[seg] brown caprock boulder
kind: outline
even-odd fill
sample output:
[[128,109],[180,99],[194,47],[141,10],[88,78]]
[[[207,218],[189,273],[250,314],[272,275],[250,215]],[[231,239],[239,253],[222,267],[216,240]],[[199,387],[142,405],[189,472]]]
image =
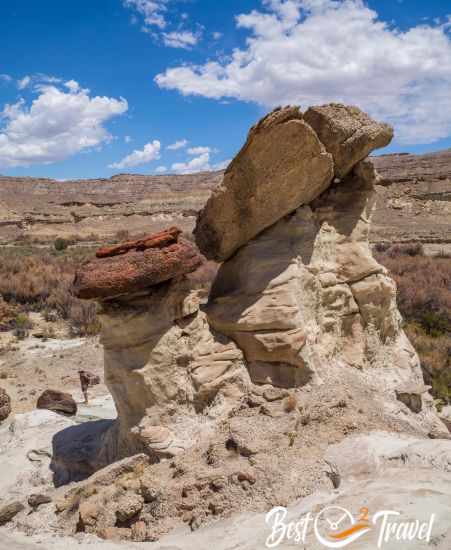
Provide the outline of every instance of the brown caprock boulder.
[[335,166],[335,174],[340,178],[346,176],[357,163],[367,157],[371,151],[388,145],[393,137],[393,128],[388,124],[375,121],[357,107],[334,103],[321,106],[315,106],[308,109],[303,118],[315,131],[329,153],[333,155]]
[[113,247],[99,249],[97,253],[97,258],[81,267],[77,273],[74,282],[74,291],[77,297],[84,299],[106,299],[126,294],[130,294],[142,291],[152,286],[193,271],[202,264],[202,258],[193,245],[184,239],[179,238],[180,230],[175,227],[157,234],[148,236],[138,241],[127,242]]
[[313,200],[330,185],[334,173],[332,156],[326,150],[311,127],[303,121],[302,114],[297,107],[287,107],[272,112],[250,130],[246,143],[227,169],[222,184],[216,188],[198,218],[195,230],[196,243],[203,254],[210,259],[221,261],[228,259],[236,250],[280,219],[300,206]]
[[219,261],[227,260],[240,248],[283,217],[315,199],[329,187],[335,176],[343,178],[373,150],[388,145],[393,137],[393,129],[388,125],[377,122],[356,107],[336,104],[309,108],[303,116],[298,107],[291,106],[273,111],[250,130],[246,143],[226,170],[222,184],[216,188],[198,218],[195,230],[196,243],[203,254],[209,258]]

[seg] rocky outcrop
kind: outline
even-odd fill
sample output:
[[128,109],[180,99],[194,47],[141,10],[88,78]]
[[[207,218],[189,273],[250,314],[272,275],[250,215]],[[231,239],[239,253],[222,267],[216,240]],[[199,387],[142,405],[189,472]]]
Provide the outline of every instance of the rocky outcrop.
[[193,271],[202,264],[202,259],[196,250],[188,241],[178,238],[180,231],[176,230],[153,236],[133,243],[129,243],[110,249],[101,249],[98,253],[100,257],[86,264],[78,273],[74,283],[74,291],[77,297],[86,299],[96,298],[100,299],[111,298],[130,293],[143,291],[152,286]]
[[222,184],[216,188],[198,218],[195,230],[196,242],[203,254],[209,258],[222,261],[230,257],[235,251],[268,227],[303,204],[310,202],[329,186],[333,175],[333,161],[316,134],[303,119],[298,108],[289,107],[271,113],[250,130],[246,143],[227,169]]
[[7,419],[11,412],[11,400],[9,396],[6,391],[2,388],[0,388],[0,422],[1,422]]
[[[371,212],[374,206],[374,186],[376,175],[371,163],[361,162],[345,180],[332,186],[316,200],[283,219],[243,247],[220,268],[212,289],[206,311],[211,326],[232,338],[244,352],[251,377],[255,383],[269,382],[284,388],[300,386],[322,374],[332,358],[358,368],[378,364],[382,367],[396,360],[406,366],[405,379],[421,380],[418,359],[404,337],[396,304],[395,286],[384,268],[373,259],[368,242]],[[404,380],[401,369],[397,374],[399,383]]]
[[[75,289],[80,296],[94,296],[102,303],[99,315],[103,325],[102,340],[105,351],[105,382],[113,395],[119,419],[105,436],[103,455],[92,462],[108,463],[115,459],[144,451],[155,460],[176,455],[185,450],[202,429],[193,419],[216,399],[224,409],[230,408],[246,392],[248,377],[241,352],[233,342],[224,335],[212,331],[200,306],[205,299],[205,292],[183,276],[202,264],[202,258],[193,245],[178,237],[179,231],[168,230],[168,232],[145,238],[146,243],[160,243],[158,248],[119,246],[117,256],[105,255],[84,266],[75,279]],[[129,292],[114,297],[98,285],[85,285],[95,270],[97,279],[104,277],[113,260],[123,265],[141,265],[146,263],[150,253],[155,253],[152,270],[148,270],[145,277],[146,286],[137,283],[136,277],[120,270],[122,289]],[[166,235],[178,240],[167,245]]]
[[154,458],[178,454],[191,445],[202,428],[195,418],[216,399],[224,409],[230,408],[246,390],[248,378],[241,350],[225,336],[210,330],[204,313],[199,310],[201,299],[200,293],[191,289],[188,281],[173,281],[153,289],[147,296],[128,301],[120,306],[104,304],[101,315],[103,326],[102,340],[105,350],[105,381],[114,398],[119,418],[117,424],[111,434],[113,440],[111,452],[114,456],[126,456],[138,452],[146,452]]
[[[100,481],[111,478],[111,466],[68,494],[59,507],[65,528],[121,539],[152,540],[183,521],[194,529],[233,510],[261,511],[307,494],[324,479],[324,450],[331,441],[338,441],[350,432],[374,429],[409,430],[425,436],[441,426],[428,395],[422,395],[420,407],[409,408],[399,401],[398,389],[423,383],[417,355],[404,334],[396,304],[396,287],[384,268],[373,259],[368,240],[378,175],[364,155],[387,140],[391,131],[355,109],[335,105],[317,109],[321,122],[317,133],[296,108],[277,109],[251,129],[247,143],[227,170],[223,184],[200,213],[195,238],[203,254],[223,261],[208,294],[189,273],[201,262],[195,247],[178,238],[176,244],[156,235],[145,240],[163,247],[140,248],[127,242],[83,267],[76,279],[76,290],[100,301],[106,382],[114,398],[119,418],[102,433],[96,464],[125,459],[113,483]],[[114,285],[96,283],[113,279],[111,272],[118,273]],[[144,274],[140,280],[128,265]]]
[[330,105],[317,106],[309,108],[304,115],[304,119],[315,131],[328,152],[332,154],[334,161],[335,173],[337,177],[342,178],[347,175],[356,164],[368,156],[373,150],[387,146],[393,138],[393,128],[386,124],[382,124],[372,119],[358,108],[354,106],[348,106],[340,104],[328,104]]
[[50,389],[43,392],[37,401],[37,409],[44,409],[65,414],[71,416],[77,414],[77,404],[70,394],[55,390]]

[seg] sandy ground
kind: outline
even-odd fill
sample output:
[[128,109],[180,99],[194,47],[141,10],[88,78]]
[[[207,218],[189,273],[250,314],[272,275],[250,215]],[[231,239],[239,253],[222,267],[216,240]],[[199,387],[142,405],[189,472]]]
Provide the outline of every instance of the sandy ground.
[[[0,550],[128,550],[145,548],[151,550],[259,550],[269,548],[321,550],[326,547],[317,537],[313,521],[323,513],[317,524],[319,533],[326,536],[329,529],[323,511],[328,508],[327,514],[337,514],[337,505],[350,512],[357,519],[363,508],[367,509],[369,528],[351,547],[361,550],[399,550],[435,548],[439,550],[449,550],[451,543],[451,443],[447,441],[435,442],[408,436],[378,432],[365,435],[351,436],[341,443],[330,448],[330,457],[337,461],[344,474],[339,489],[321,490],[290,505],[283,514],[283,519],[277,524],[263,513],[242,513],[209,525],[194,532],[185,527],[175,530],[155,543],[105,542],[93,536],[80,533],[70,538],[51,531],[51,521],[42,532],[29,536],[11,528],[0,528]],[[397,539],[394,534],[378,546],[382,528],[382,519],[376,520],[374,515],[383,510],[395,511],[399,515],[390,517],[392,521],[429,524],[431,528],[428,540],[413,539],[409,540]],[[290,523],[301,522],[309,514],[312,519],[302,540],[296,540],[287,528]],[[34,418],[41,428],[55,426],[60,422],[45,411],[39,411],[39,418]],[[28,430],[28,439],[35,429],[29,423],[33,413],[21,417],[21,423],[28,419],[28,427],[22,426],[22,435]]]
[[90,389],[89,394],[92,398],[108,394],[108,390],[103,383],[103,351],[97,337],[85,338],[69,338],[64,325],[53,324],[57,338],[45,339],[34,335],[40,336],[46,324],[41,318],[39,314],[32,314],[34,325],[29,337],[19,341],[9,332],[0,333],[0,368],[0,387],[4,388],[11,397],[13,412],[19,413],[29,411],[35,408],[38,397],[47,389],[59,390],[70,393],[79,404],[83,401],[79,380],[78,369],[84,369],[100,376],[101,384]]

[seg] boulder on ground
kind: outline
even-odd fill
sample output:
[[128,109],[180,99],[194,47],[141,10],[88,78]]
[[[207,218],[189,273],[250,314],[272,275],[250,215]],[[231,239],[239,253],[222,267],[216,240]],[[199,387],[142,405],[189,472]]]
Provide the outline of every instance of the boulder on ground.
[[30,507],[35,510],[36,509],[40,506],[52,502],[52,498],[49,496],[44,494],[38,493],[36,494],[32,494],[29,496],[27,501]]
[[19,501],[15,501],[0,507],[0,526],[4,525],[9,522],[20,512],[25,508],[23,504]]
[[[175,277],[192,272],[202,264],[202,258],[193,245],[187,241],[178,238],[178,230],[175,228],[137,242],[142,243],[132,248],[127,248],[130,244],[119,245],[115,250],[102,248],[99,252],[101,257],[83,265],[77,273],[74,282],[74,291],[77,297],[84,299],[105,299],[145,290],[149,287],[169,280]],[[148,247],[149,243],[158,243],[162,246]]]
[[327,105],[311,107],[305,112],[304,119],[315,131],[328,152],[332,154],[335,165],[335,175],[341,178],[348,174],[355,165],[369,155],[371,151],[388,145],[393,137],[393,128],[387,124],[377,122],[356,107],[333,103]]
[[423,406],[422,395],[426,393],[430,388],[430,386],[420,385],[414,385],[412,384],[408,386],[401,387],[395,390],[396,395],[398,400],[405,404],[412,412],[417,413],[421,413]]
[[333,158],[326,150],[311,127],[302,120],[302,115],[296,107],[287,107],[271,113],[250,130],[246,143],[227,169],[222,184],[216,188],[198,218],[195,231],[196,242],[203,254],[209,258],[220,261],[226,260],[239,248],[261,232],[303,204],[310,202],[330,185],[333,175]]
[[9,396],[6,391],[2,388],[0,388],[0,422],[5,420],[9,415],[11,412],[11,401]]
[[75,415],[77,412],[77,405],[71,394],[55,390],[49,390],[44,391],[39,398],[37,402],[37,409],[45,409],[70,415]]

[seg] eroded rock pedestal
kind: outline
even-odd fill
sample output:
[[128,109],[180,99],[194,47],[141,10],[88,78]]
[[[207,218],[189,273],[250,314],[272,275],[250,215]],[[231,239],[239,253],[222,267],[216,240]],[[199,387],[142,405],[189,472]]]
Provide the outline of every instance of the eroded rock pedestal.
[[394,282],[371,255],[368,240],[377,174],[365,157],[375,148],[389,144],[393,131],[353,107],[334,105],[310,108],[305,116],[295,107],[275,110],[251,129],[246,144],[228,168],[223,181],[200,214],[194,237],[202,255],[222,262],[208,295],[195,273],[204,260],[193,245],[181,238],[176,227],[162,234],[100,251],[97,259],[82,268],[74,285],[79,296],[101,301],[102,340],[105,350],[105,379],[119,411],[115,425],[104,434],[99,465],[138,454],[141,458],[113,483],[93,489],[92,482],[75,489],[58,505],[65,526],[110,537],[150,540],[183,521],[194,529],[209,519],[240,510],[262,510],[296,499],[327,483],[323,460],[326,447],[354,430],[386,429],[426,434],[443,428],[434,413],[429,395],[421,393],[422,405],[413,411],[396,398],[398,388],[423,383],[418,358],[402,330]]

